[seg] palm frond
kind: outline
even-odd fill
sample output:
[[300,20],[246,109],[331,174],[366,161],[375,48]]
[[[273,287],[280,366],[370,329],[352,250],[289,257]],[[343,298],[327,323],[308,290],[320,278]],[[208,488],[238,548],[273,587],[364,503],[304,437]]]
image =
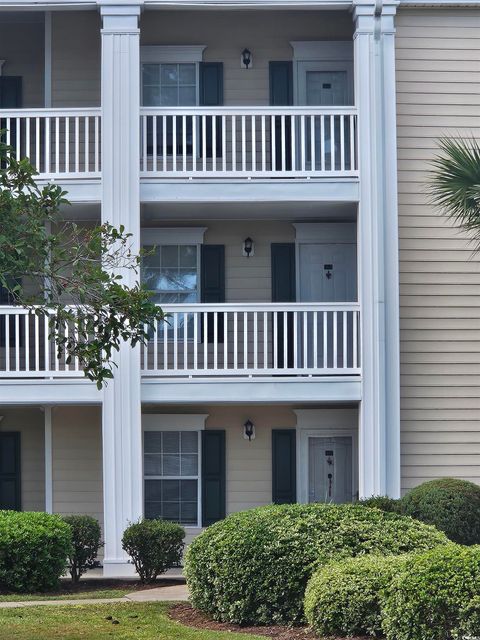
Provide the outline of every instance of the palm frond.
[[439,140],[440,153],[433,159],[428,188],[431,202],[440,209],[460,227],[474,236],[474,239],[480,242],[480,145],[474,138],[464,139],[443,138]]

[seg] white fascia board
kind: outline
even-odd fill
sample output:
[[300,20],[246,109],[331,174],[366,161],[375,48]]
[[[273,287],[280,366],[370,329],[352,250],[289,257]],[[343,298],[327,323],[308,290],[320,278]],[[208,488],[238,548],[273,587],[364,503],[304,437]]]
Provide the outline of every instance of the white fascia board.
[[339,377],[334,379],[313,379],[302,381],[293,378],[289,380],[268,379],[256,380],[249,379],[237,380],[226,379],[213,381],[209,380],[171,380],[165,381],[143,380],[141,385],[142,403],[167,405],[188,404],[200,405],[205,404],[225,405],[232,404],[260,404],[271,403],[280,404],[328,402],[332,403],[357,402],[361,400],[361,377]]
[[78,380],[9,380],[0,382],[0,405],[43,405],[47,404],[62,405],[93,404],[102,403],[103,393],[97,390],[95,384],[82,378]]

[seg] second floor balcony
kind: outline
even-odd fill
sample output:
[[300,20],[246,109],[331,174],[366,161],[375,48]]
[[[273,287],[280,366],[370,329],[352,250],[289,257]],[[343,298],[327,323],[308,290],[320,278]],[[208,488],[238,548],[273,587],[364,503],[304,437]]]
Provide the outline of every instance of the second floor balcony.
[[[172,108],[142,108],[140,118],[140,174],[142,178],[168,179],[172,178],[351,178],[357,176],[356,113],[354,107],[200,107],[190,108],[176,107]],[[68,109],[34,109],[0,110],[0,123],[6,143],[11,146],[17,159],[28,157],[43,179],[101,178],[101,110],[97,108]]]
[[[358,303],[227,303],[223,304],[166,305],[162,308],[168,314],[165,322],[161,322],[151,331],[148,343],[142,347],[141,367],[142,375],[151,379],[232,378],[359,376],[361,372],[360,327],[360,308]],[[55,343],[51,336],[48,319],[18,307],[0,306],[0,379],[60,379],[84,377],[80,364],[76,359],[67,364],[65,356],[58,356]],[[62,330],[63,336],[73,331],[73,327],[65,326]]]

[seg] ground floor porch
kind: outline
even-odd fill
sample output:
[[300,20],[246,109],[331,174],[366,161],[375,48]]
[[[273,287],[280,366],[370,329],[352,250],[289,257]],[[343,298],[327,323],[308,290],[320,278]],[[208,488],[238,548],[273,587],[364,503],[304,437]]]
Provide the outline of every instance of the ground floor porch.
[[[142,409],[142,468],[143,504],[135,506],[135,511],[148,517],[161,517],[179,522],[186,528],[187,543],[206,526],[230,513],[274,502],[352,501],[358,498],[359,476],[358,452],[359,416],[357,403],[313,405],[245,404],[239,405],[216,405],[180,406],[144,405]],[[95,516],[104,528],[104,514],[107,507],[104,491],[104,470],[114,463],[108,451],[102,451],[102,414],[100,406],[59,406],[2,407],[0,426],[1,461],[0,474],[1,508],[47,511],[60,514],[82,513]]]

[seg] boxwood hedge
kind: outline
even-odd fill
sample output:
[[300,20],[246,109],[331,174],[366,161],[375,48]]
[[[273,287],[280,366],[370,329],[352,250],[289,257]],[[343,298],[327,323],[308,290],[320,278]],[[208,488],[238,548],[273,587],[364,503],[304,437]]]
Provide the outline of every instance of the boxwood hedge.
[[382,634],[381,597],[394,575],[403,568],[410,558],[409,553],[396,556],[385,556],[367,555],[329,563],[315,572],[308,583],[305,595],[305,613],[308,623],[321,637],[370,635],[375,636]]
[[435,526],[446,534],[452,541],[465,545],[480,544],[480,486],[468,481],[452,478],[443,478],[424,483],[408,492],[402,500],[402,511],[406,514],[427,523]]
[[456,637],[465,637],[463,630],[475,628],[478,621],[478,603],[472,600],[478,595],[480,582],[480,546],[465,547],[452,543],[412,557],[411,561],[391,581],[383,606],[383,628],[389,640],[443,640]]
[[268,624],[272,622],[283,623],[294,623],[303,620],[303,596],[308,579],[316,569],[331,560],[372,553],[389,555],[409,552],[416,549],[429,549],[446,542],[445,536],[433,528],[409,518],[357,505],[307,504],[272,505],[234,514],[208,528],[194,540],[187,551],[185,569],[193,605],[218,620],[240,623]]
[[71,528],[61,517],[44,513],[30,512],[0,511],[0,588],[7,590],[31,592],[48,590],[57,586],[59,578],[65,571],[67,563],[67,557],[71,549]]

